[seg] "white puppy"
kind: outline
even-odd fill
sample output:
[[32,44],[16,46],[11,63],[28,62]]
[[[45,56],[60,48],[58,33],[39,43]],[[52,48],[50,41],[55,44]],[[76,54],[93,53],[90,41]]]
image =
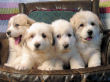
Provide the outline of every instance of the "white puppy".
[[88,65],[88,67],[93,67],[102,65],[101,64],[101,58],[100,47],[102,35],[100,32],[100,26],[99,26],[101,22],[100,21],[98,17],[93,13],[89,11],[79,11],[81,12],[77,12],[70,20],[72,25],[75,32],[75,33],[77,40],[77,46],[79,50],[79,51],[82,56],[84,60],[86,65]]
[[59,58],[63,61],[63,65],[66,64],[70,63],[68,64],[70,64],[70,68],[72,69],[83,68],[85,67],[84,63],[81,57],[80,56],[80,55],[77,50],[75,44],[76,44],[76,40],[73,32],[72,25],[67,21],[62,19],[58,19],[60,20],[57,20],[53,22],[52,23],[53,32],[55,40],[56,55],[59,57],[57,58]]
[[8,25],[7,31],[7,35],[9,40],[9,57],[7,63],[5,63],[5,66],[7,66],[15,68],[16,64],[17,64],[21,61],[16,61],[18,57],[19,58],[21,56],[21,52],[22,48],[21,46],[23,37],[24,37],[24,34],[27,28],[29,28],[31,24],[33,24],[35,21],[28,17],[27,15],[23,14],[20,14],[16,15],[10,18]]
[[32,24],[32,26],[27,30],[26,35],[24,39],[23,51],[21,63],[16,66],[17,69],[22,70],[31,69],[32,67],[36,67],[41,70],[51,70],[55,68],[52,65],[54,64],[51,64],[55,62],[50,60],[53,58],[52,45],[53,41],[52,30],[51,25],[44,23],[41,22],[37,23],[39,22]]

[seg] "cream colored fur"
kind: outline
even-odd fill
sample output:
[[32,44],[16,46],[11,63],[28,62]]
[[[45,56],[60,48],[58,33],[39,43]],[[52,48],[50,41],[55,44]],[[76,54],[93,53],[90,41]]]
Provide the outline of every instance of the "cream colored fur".
[[58,67],[56,62],[53,62],[56,60],[53,60],[54,56],[52,42],[53,44],[53,40],[52,31],[51,25],[45,23],[39,22],[33,24],[32,25],[27,31],[25,35],[26,35],[23,42],[24,43],[22,55],[22,59],[20,63],[18,64],[16,68],[20,70],[22,70],[31,69],[32,67],[36,68],[40,70],[53,70],[59,68],[59,65]]
[[[72,27],[72,25],[67,21],[63,19],[58,19],[60,20],[57,20],[53,22],[52,23],[53,32],[55,41],[55,46],[57,58],[58,58],[63,62],[62,65],[63,66],[64,64],[68,64],[69,62],[71,69],[73,69],[84,68],[85,66],[83,61],[79,53],[78,53],[75,43],[76,45],[76,41]],[[67,46],[68,44],[68,48]]]
[[[30,25],[34,23],[35,21],[28,17],[27,15],[23,14],[18,14],[10,18],[8,25],[7,32],[8,40],[9,38],[9,57],[7,63],[3,64],[6,66],[10,66],[9,67],[15,68],[16,66],[20,61],[17,60],[19,60],[21,56],[22,48],[21,43],[22,45],[22,40],[24,36],[25,31],[30,27]],[[14,40],[16,39],[14,38],[21,36],[19,35],[23,36],[21,37],[21,41],[18,42]],[[9,35],[8,33],[9,31],[10,33]]]
[[[81,11],[79,12],[78,12],[74,15],[73,16],[70,20],[71,23],[73,27],[74,32],[75,30],[75,35],[77,39],[77,46],[80,53],[82,57],[85,62],[86,65],[88,65],[88,67],[93,67],[102,65],[101,64],[101,58],[100,47],[101,43],[102,35],[100,31],[100,25],[101,23],[99,19],[95,14],[90,11]],[[88,31],[92,31],[92,35],[90,36],[93,38],[88,38],[89,36]]]

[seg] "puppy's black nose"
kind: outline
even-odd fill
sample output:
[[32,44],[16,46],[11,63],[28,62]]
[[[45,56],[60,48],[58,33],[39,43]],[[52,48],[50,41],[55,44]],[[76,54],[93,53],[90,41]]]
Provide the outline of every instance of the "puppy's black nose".
[[40,46],[40,44],[38,43],[34,45],[36,46],[34,47],[39,48]]
[[88,30],[88,35],[92,35],[93,33],[93,31],[92,30]]
[[11,33],[11,31],[7,31],[7,35],[10,35]]
[[65,50],[67,48],[69,47],[69,44],[65,44],[63,45]]

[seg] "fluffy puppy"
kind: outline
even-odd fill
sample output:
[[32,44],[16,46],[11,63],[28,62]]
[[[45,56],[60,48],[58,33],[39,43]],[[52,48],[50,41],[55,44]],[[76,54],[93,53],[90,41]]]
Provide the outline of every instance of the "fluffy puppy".
[[19,60],[18,62],[15,60],[21,56],[21,52],[22,48],[21,46],[23,37],[26,30],[26,29],[30,27],[30,25],[32,25],[35,21],[28,17],[27,15],[23,14],[18,14],[10,18],[8,25],[7,32],[6,33],[8,37],[9,43],[9,57],[7,63],[4,65],[7,66],[15,68],[16,64],[20,62]]
[[57,20],[53,22],[52,23],[53,32],[55,41],[56,54],[58,57],[59,58],[63,61],[63,65],[66,64],[70,63],[68,64],[70,64],[70,68],[72,69],[83,68],[85,67],[84,63],[81,57],[80,56],[80,55],[77,50],[75,45],[76,43],[76,41],[72,27],[72,25],[67,21],[62,19],[58,19],[60,20]]
[[84,60],[86,65],[88,65],[88,67],[93,67],[102,65],[101,64],[101,58],[100,47],[101,43],[102,35],[100,31],[100,25],[101,23],[99,19],[95,14],[90,11],[79,11],[81,12],[77,12],[70,20],[71,23],[75,32],[75,33],[77,40],[77,46],[80,53]]
[[[32,26],[27,30],[26,35],[24,39],[23,53],[22,56],[23,54],[22,58],[21,63],[19,63],[16,67],[17,69],[22,70],[31,69],[32,67],[36,67],[41,70],[47,70],[52,69],[54,68],[50,66],[52,62],[51,63],[52,56],[53,58],[52,49],[53,38],[52,34],[51,25],[44,23],[40,22],[38,23],[39,22],[32,24]],[[50,62],[49,60],[50,58]]]

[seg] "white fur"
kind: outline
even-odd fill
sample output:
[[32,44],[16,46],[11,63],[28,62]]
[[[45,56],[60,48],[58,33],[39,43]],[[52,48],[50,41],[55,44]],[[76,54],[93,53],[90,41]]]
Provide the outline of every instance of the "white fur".
[[[30,25],[35,22],[35,21],[29,18],[24,14],[20,14],[16,15],[10,18],[7,30],[8,33],[10,30],[11,34],[9,35],[7,34],[9,41],[9,57],[7,63],[3,64],[6,66],[13,67],[11,68],[16,68],[16,65],[19,64],[20,60],[21,61],[22,48],[21,43],[22,45],[22,40],[24,36],[24,34],[27,28],[29,28]],[[22,36],[20,43],[16,44],[15,39],[15,37],[19,37],[21,34]],[[19,24],[17,27],[16,24]]]
[[[23,54],[21,62],[18,66],[17,64],[17,69],[21,70],[32,69],[30,68],[34,67],[40,70],[54,70],[58,68],[61,69],[63,68],[60,68],[57,66],[56,65],[54,61],[55,61],[54,58],[53,49],[52,45],[53,39],[51,27],[51,25],[44,23],[40,22],[38,23],[39,22],[35,23],[27,30],[26,35],[24,39]],[[41,45],[38,48],[34,45],[39,44]],[[43,34],[47,36],[45,38],[41,35]]]
[[[75,34],[77,39],[77,44],[79,51],[83,58],[85,62],[85,64],[88,64],[88,67],[92,67],[99,66],[101,65],[101,61],[100,48],[101,41],[102,35],[100,32],[100,26],[99,28],[100,21],[98,17],[93,13],[89,11],[81,11],[77,13],[70,19],[70,20],[74,30],[75,30]],[[89,36],[88,33],[89,30],[92,30],[93,31],[92,38],[91,40],[87,40],[85,39]],[[90,24],[93,22],[95,25]],[[85,26],[80,26],[82,24]]]
[[[81,57],[80,56],[80,55],[77,50],[76,47],[75,43],[76,45],[76,40],[74,36],[74,31],[73,33],[72,25],[67,21],[62,19],[58,19],[60,20],[57,20],[53,22],[52,21],[53,33],[54,31],[55,45],[56,51],[57,53],[56,54],[58,57],[59,58],[63,61],[63,65],[66,64],[68,64],[69,62],[71,69],[73,69],[84,68],[84,66],[85,68],[84,63]],[[67,45],[69,45],[68,48],[65,49],[64,46],[65,45],[69,44]],[[60,38],[56,37],[59,35],[60,35]]]

